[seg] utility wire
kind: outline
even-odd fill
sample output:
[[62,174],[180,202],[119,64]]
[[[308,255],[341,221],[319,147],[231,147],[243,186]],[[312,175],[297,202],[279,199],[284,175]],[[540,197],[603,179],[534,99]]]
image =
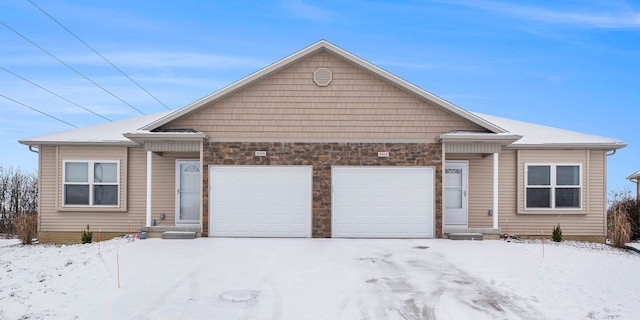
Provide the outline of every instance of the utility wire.
[[76,128],[78,128],[79,127],[59,118],[35,108],[30,106],[26,104],[8,97],[0,93],[0,97],[2,97],[13,102],[23,106],[32,110],[39,113],[56,120]]
[[142,111],[127,102],[121,98],[105,88],[88,77],[79,71],[63,61],[39,45],[8,25],[1,21],[0,20],[0,24],[1,24],[21,37],[25,40],[38,48],[74,72],[92,83],[104,91],[122,102],[138,112],[143,115],[146,115]]
[[50,18],[69,33],[99,56],[106,62],[118,71],[124,76],[158,102],[164,106],[168,110],[172,110],[168,106],[147,90],[122,70],[115,65],[86,42],[84,41],[77,35],[65,26],[59,21],[31,0],[28,0],[32,5],[38,9],[44,14]]
[[5,68],[0,66],[0,69],[21,79],[33,85],[38,87],[43,90],[46,91],[51,94],[57,96],[57,97],[77,106],[87,111],[108,121],[112,122],[112,120],[87,108],[58,94],[46,88],[15,73]]

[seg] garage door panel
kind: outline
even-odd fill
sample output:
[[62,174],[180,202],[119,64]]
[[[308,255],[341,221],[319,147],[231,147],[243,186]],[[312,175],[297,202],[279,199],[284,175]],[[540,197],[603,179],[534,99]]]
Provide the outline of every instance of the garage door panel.
[[210,213],[211,236],[256,237],[309,237],[311,225],[311,167],[301,166],[296,167],[290,166],[211,166],[210,171],[211,178]]
[[434,206],[433,167],[332,167],[332,174],[333,185],[332,232],[334,237],[424,238],[433,236],[433,210]]

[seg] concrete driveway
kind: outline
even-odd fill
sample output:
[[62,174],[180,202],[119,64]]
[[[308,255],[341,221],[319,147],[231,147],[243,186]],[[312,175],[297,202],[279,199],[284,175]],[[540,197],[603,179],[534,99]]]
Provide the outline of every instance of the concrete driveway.
[[108,318],[151,319],[418,319],[538,319],[545,318],[533,306],[532,301],[512,292],[506,292],[463,271],[435,251],[432,247],[449,240],[359,240],[337,239],[220,239],[166,240],[148,239],[118,249],[121,264],[122,286],[115,295],[93,309]]

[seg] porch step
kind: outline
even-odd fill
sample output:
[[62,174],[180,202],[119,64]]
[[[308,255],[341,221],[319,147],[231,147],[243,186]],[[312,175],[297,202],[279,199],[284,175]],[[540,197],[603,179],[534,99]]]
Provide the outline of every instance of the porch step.
[[165,232],[171,231],[182,232],[192,232],[196,233],[196,237],[200,237],[200,227],[192,226],[153,226],[151,227],[142,227],[141,230],[147,232],[148,238],[161,238]]
[[481,233],[448,233],[448,238],[452,240],[483,240],[483,234]]
[[196,232],[188,231],[167,231],[162,233],[162,239],[195,239],[196,237]]

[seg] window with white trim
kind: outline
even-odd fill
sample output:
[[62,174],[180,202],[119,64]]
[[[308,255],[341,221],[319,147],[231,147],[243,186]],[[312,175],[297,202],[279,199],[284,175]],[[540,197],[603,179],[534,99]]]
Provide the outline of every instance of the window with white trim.
[[527,209],[577,209],[581,208],[581,164],[525,164],[526,172],[525,174],[526,182],[525,200]]
[[63,198],[63,202],[65,206],[82,206],[111,207],[118,206],[119,202],[119,161],[74,161],[64,161]]

